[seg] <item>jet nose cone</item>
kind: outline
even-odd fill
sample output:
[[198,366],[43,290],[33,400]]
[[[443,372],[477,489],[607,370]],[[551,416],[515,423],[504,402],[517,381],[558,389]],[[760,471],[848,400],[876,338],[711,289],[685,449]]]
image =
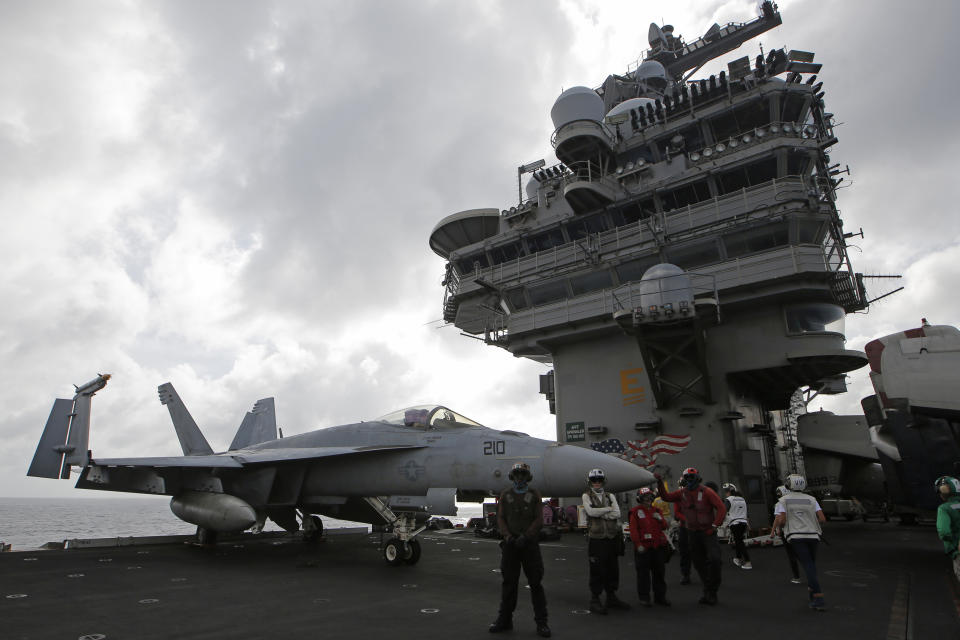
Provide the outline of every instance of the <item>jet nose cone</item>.
[[636,465],[603,453],[580,447],[568,445],[556,445],[548,449],[544,454],[543,475],[541,482],[533,481],[543,494],[555,497],[573,497],[581,495],[587,486],[587,476],[590,470],[598,468],[603,470],[607,478],[606,487],[608,491],[617,492],[632,490],[655,482],[655,478],[651,473]]

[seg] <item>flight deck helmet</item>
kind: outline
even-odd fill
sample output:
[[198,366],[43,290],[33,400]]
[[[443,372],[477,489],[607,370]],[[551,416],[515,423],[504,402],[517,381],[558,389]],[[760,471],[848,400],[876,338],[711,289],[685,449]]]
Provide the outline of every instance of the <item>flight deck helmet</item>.
[[778,499],[781,498],[785,495],[787,491],[785,485],[781,485],[776,488],[776,494]]
[[789,474],[785,480],[785,487],[791,491],[801,492],[805,490],[807,485],[805,477],[799,474]]
[[688,489],[694,489],[701,481],[701,477],[698,470],[695,468],[691,467],[685,469],[682,474],[681,479],[679,483],[681,487]]
[[520,462],[515,464],[514,464],[507,477],[512,481],[517,482],[530,482],[532,479],[532,474],[529,464]]
[[652,501],[655,496],[654,491],[648,487],[643,487],[637,490],[637,497],[638,501],[642,502],[647,501]]
[[945,500],[951,497],[960,495],[960,481],[956,478],[948,476],[940,476],[935,482],[935,487],[942,499]]
[[605,474],[603,470],[598,468],[596,468],[589,471],[588,476],[588,482],[592,483],[599,482],[605,485]]
[[738,490],[735,484],[728,482],[727,483],[723,483],[721,488],[725,491],[729,492],[732,494],[737,494]]

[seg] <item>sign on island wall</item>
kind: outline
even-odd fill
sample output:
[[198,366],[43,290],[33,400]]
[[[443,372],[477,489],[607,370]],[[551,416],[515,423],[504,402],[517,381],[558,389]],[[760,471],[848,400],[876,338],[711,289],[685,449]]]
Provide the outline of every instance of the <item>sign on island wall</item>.
[[585,435],[585,422],[570,422],[565,424],[565,430],[566,434],[565,439],[566,442],[583,442],[586,440]]

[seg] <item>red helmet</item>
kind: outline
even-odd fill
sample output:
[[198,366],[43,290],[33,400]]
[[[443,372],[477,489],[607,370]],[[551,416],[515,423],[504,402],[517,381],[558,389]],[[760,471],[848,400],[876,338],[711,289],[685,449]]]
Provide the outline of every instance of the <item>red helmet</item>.
[[679,484],[682,488],[693,489],[701,482],[701,476],[696,468],[691,467],[684,470]]
[[653,498],[656,495],[653,490],[648,487],[643,487],[637,490],[637,499],[642,500],[647,497]]

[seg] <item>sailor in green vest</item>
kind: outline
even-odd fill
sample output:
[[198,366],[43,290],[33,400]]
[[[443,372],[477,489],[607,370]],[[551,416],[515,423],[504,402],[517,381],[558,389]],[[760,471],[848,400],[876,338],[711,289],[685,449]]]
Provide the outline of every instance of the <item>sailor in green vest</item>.
[[935,487],[942,501],[937,510],[936,528],[938,535],[943,542],[945,553],[952,559],[954,574],[960,581],[960,481],[956,478],[948,476],[942,476],[936,480]]
[[512,615],[517,603],[519,575],[522,567],[530,589],[537,635],[550,638],[552,632],[547,624],[547,610],[545,593],[542,584],[544,568],[538,541],[540,530],[543,524],[543,507],[541,494],[528,486],[533,476],[527,463],[516,463],[507,477],[514,485],[500,494],[498,510],[498,526],[503,539],[500,544],[502,552],[500,568],[502,580],[501,599],[498,617],[488,629],[493,634],[513,629]]

